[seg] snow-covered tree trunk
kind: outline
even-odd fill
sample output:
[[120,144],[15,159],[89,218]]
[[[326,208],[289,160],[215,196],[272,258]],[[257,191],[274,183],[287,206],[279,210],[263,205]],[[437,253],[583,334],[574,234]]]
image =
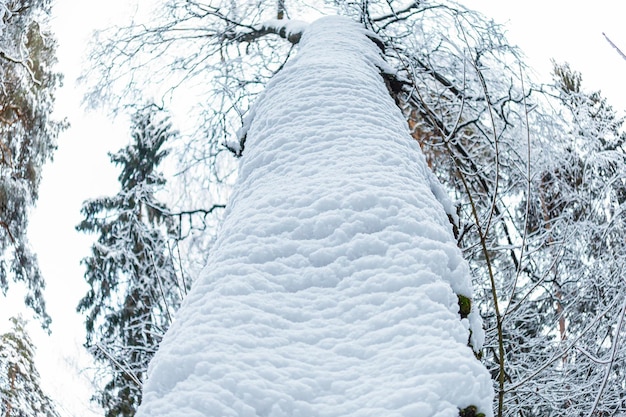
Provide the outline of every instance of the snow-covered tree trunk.
[[492,416],[492,384],[489,375],[467,344],[479,348],[483,335],[477,312],[459,312],[459,299],[471,298],[469,270],[454,239],[445,210],[451,206],[427,166],[417,143],[411,139],[404,118],[390,97],[380,73],[386,66],[378,48],[363,28],[343,18],[326,17],[304,28],[298,53],[270,83],[249,116],[238,182],[205,273],[195,282],[152,364],[138,416],[438,416],[457,417],[461,408]]

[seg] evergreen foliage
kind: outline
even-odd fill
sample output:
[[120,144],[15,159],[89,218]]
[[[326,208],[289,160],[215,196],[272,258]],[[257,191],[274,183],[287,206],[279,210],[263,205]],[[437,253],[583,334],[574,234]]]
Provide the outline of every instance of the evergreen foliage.
[[148,364],[171,321],[171,315],[177,308],[186,289],[179,279],[171,249],[171,241],[178,237],[178,230],[166,206],[159,202],[156,195],[165,185],[165,178],[156,170],[168,153],[164,145],[177,134],[164,112],[152,105],[136,111],[132,120],[132,143],[111,156],[112,162],[122,168],[119,176],[120,190],[115,196],[98,198],[86,201],[82,209],[84,220],[76,227],[79,231],[98,234],[97,242],[93,245],[91,255],[83,260],[86,269],[85,278],[91,288],[78,305],[78,311],[86,314],[87,345],[98,362],[104,366],[108,380],[97,398],[108,416],[132,416],[141,400],[141,386]]
[[61,75],[54,71],[56,43],[43,24],[49,9],[49,0],[0,2],[0,288],[5,295],[11,280],[24,282],[28,289],[25,302],[39,316],[44,327],[49,326],[50,318],[46,312],[43,296],[44,280],[39,269],[36,256],[31,252],[26,235],[29,210],[37,199],[42,165],[52,158],[58,133],[66,124],[53,120],[51,116],[55,100],[54,92],[61,83]]
[[10,319],[12,323],[12,329],[7,333],[0,335],[0,414],[4,417],[60,417],[54,405],[50,398],[43,392],[40,386],[40,376],[34,364],[35,347],[25,329],[26,323],[21,317],[14,317]]

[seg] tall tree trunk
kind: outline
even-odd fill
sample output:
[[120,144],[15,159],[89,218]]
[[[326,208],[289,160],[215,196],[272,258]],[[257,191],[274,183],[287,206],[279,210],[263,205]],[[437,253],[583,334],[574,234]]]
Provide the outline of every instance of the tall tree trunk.
[[339,416],[374,415],[455,416],[464,408],[464,415],[492,414],[493,389],[489,374],[474,355],[468,341],[479,349],[483,334],[477,312],[459,312],[459,299],[470,300],[472,293],[468,267],[456,245],[446,213],[449,201],[429,170],[417,143],[411,139],[405,120],[387,92],[380,70],[387,67],[370,33],[344,18],[318,19],[304,30],[298,54],[272,79],[249,116],[239,178],[205,273],[195,282],[153,362],[138,416]]

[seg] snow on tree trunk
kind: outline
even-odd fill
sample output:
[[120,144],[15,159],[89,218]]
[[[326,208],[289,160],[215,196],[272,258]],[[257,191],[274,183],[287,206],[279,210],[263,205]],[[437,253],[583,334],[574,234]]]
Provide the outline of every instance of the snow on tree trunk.
[[492,385],[489,374],[474,355],[467,341],[478,347],[483,335],[476,312],[461,320],[457,295],[471,296],[469,269],[455,243],[444,207],[446,202],[401,114],[388,94],[379,69],[386,67],[378,49],[360,26],[343,18],[326,17],[305,28],[298,53],[272,80],[252,111],[237,183],[219,236],[204,274],[195,282],[152,364],[138,416],[413,416],[459,416],[459,409],[475,406],[480,413],[492,416]]

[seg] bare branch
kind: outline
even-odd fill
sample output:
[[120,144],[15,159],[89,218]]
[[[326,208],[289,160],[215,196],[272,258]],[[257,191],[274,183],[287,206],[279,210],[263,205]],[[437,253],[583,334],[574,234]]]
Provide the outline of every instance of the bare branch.
[[94,346],[101,351],[119,370],[125,374],[135,383],[137,387],[141,388],[143,385],[132,371],[126,366],[122,364],[103,347],[102,344],[99,343]]
[[626,54],[623,53],[620,48],[615,45],[607,35],[603,32],[602,34],[607,41],[618,53],[625,61],[626,59]]
[[626,299],[622,305],[621,312],[615,332],[615,339],[613,342],[613,347],[611,351],[611,355],[608,364],[607,364],[605,372],[600,388],[597,393],[596,397],[587,417],[592,417],[594,414],[597,408],[603,393],[612,370],[613,364],[617,358],[617,350],[619,346],[619,339],[621,335],[622,326],[626,315]]

